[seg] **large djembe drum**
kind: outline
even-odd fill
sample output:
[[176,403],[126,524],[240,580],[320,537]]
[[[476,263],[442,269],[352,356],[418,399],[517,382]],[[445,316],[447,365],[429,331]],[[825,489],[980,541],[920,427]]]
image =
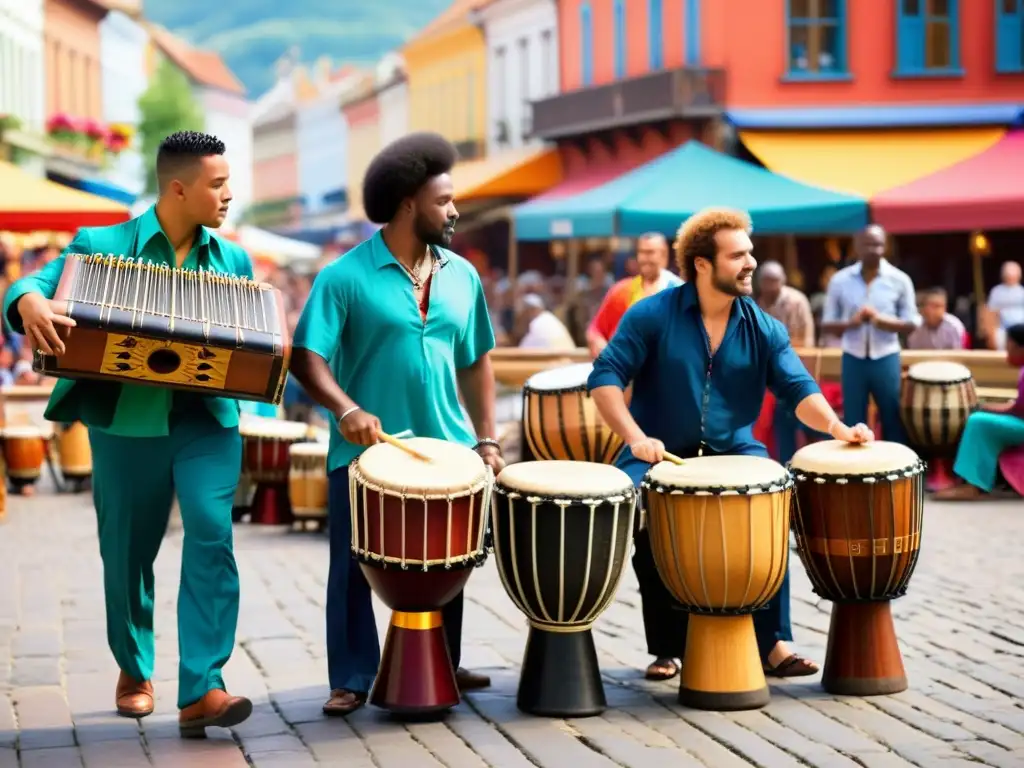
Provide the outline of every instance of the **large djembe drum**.
[[310,428],[308,424],[261,417],[247,416],[240,421],[239,428],[243,441],[243,472],[256,487],[250,510],[250,522],[258,524],[275,525],[290,524],[293,520],[289,499],[290,446],[308,439]]
[[328,443],[319,441],[293,443],[289,449],[290,462],[289,483],[289,497],[291,510],[297,524],[304,529],[312,527],[319,531],[327,521],[329,493],[327,469]]
[[934,468],[928,483],[936,488],[947,487],[953,483],[948,465],[956,454],[960,439],[968,418],[978,407],[978,398],[970,369],[958,363],[943,361],[925,361],[910,366],[901,386],[901,418],[908,437],[908,442],[920,456],[932,462]]
[[681,466],[663,461],[650,469],[641,485],[655,566],[667,588],[690,615],[680,682],[679,703],[692,708],[721,711],[754,709],[766,705],[770,698],[750,614],[766,605],[781,587],[787,571],[789,523],[792,479],[784,467],[769,459],[742,455],[689,458]]
[[614,598],[631,545],[636,494],[630,477],[617,467],[594,463],[555,460],[517,463],[508,466],[497,476],[492,514],[493,547],[500,577],[512,602],[528,617],[530,629],[522,666],[517,698],[518,709],[531,714],[558,717],[578,717],[599,714],[607,707],[591,627]]
[[10,424],[0,429],[0,436],[3,442],[3,451],[7,475],[14,490],[20,494],[27,495],[34,493],[36,483],[42,474],[42,467],[47,458],[53,434],[53,426],[49,421],[42,426],[31,424]]
[[587,380],[592,368],[591,363],[580,363],[539,372],[528,378],[523,387],[523,415],[524,443],[534,458],[542,460],[572,460],[612,464],[622,447],[623,441],[606,425],[587,391]]
[[913,450],[897,443],[879,441],[856,446],[837,441],[824,441],[805,446],[794,455],[790,465],[795,481],[794,525],[799,553],[815,593],[833,603],[822,685],[830,693],[860,696],[897,693],[907,688],[907,680],[889,603],[905,594],[919,554],[923,514],[923,474],[925,465]]
[[479,455],[470,448],[436,439],[419,437],[407,440],[408,446],[432,459],[428,464],[385,442],[370,447],[351,464],[349,472],[352,519],[352,549],[371,588],[393,612],[374,686],[369,697],[370,703],[399,715],[427,715],[446,711],[459,703],[459,693],[442,623],[441,609],[463,589],[475,566],[482,564],[486,556],[484,541],[494,477]]
[[58,461],[62,478],[72,492],[79,492],[85,488],[92,474],[93,464],[87,427],[81,422],[74,422],[69,424],[62,424],[59,428],[56,437]]

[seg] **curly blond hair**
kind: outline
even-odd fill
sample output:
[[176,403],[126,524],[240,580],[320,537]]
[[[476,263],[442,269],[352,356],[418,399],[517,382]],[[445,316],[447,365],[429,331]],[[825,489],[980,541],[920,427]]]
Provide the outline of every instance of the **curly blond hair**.
[[693,280],[696,276],[695,262],[697,258],[704,258],[713,262],[718,249],[715,237],[719,231],[730,230],[743,230],[749,235],[752,231],[751,219],[747,213],[739,210],[723,208],[708,208],[696,213],[683,222],[677,233],[673,248],[680,275],[687,280]]

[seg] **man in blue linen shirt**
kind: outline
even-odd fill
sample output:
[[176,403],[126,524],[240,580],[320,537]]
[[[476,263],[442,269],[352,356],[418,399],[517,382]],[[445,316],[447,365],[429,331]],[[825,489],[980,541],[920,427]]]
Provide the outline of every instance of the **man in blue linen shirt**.
[[[351,533],[348,464],[377,439],[379,429],[391,434],[410,430],[417,436],[445,439],[475,448],[496,475],[504,466],[495,434],[495,384],[489,354],[495,342],[481,281],[473,265],[448,249],[458,217],[450,171],[456,160],[455,148],[440,135],[416,132],[391,143],[373,159],[364,177],[363,202],[369,219],[384,226],[378,233],[323,269],[315,281],[295,332],[291,371],[318,403],[330,412],[333,425],[327,464],[329,480],[330,563],[327,590],[327,655],[331,694],[322,711],[329,716],[347,715],[364,704],[381,659],[368,582],[350,553]],[[441,612],[460,691],[490,685],[488,677],[459,668],[463,599],[461,591]],[[460,392],[473,424],[468,424],[459,400]]]
[[[626,313],[614,337],[596,361],[587,385],[604,420],[627,443],[617,463],[638,484],[651,464],[662,461],[665,449],[682,456],[737,454],[769,457],[765,448],[752,434],[768,387],[806,426],[846,442],[867,442],[874,437],[863,423],[851,428],[841,423],[791,346],[784,326],[761,310],[751,297],[754,268],[749,215],[739,211],[712,209],[694,215],[682,225],[675,246],[678,264],[689,282],[640,301]],[[782,677],[814,674],[819,667],[789,650],[792,633],[789,616],[789,571],[778,593],[753,619],[765,672]],[[633,382],[632,402],[626,406],[623,390]]]

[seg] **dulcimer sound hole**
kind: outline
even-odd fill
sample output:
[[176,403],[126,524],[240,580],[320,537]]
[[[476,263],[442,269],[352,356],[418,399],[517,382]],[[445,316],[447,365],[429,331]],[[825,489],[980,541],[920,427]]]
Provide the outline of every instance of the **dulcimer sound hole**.
[[159,375],[166,375],[174,372],[181,366],[181,359],[177,352],[167,348],[163,348],[155,351],[150,354],[147,360],[147,366],[155,373]]

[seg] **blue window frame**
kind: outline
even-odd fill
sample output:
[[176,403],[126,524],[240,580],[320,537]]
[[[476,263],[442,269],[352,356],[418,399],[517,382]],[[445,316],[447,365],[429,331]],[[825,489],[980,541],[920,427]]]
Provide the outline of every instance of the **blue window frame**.
[[651,71],[661,70],[664,66],[663,55],[663,7],[662,0],[648,0],[648,32],[649,66]]
[[788,77],[796,79],[842,79],[847,77],[847,15],[846,0],[787,0],[787,47]]
[[962,74],[960,59],[959,0],[897,0],[897,75],[918,76]]
[[701,36],[700,31],[701,19],[700,0],[685,0],[686,4],[684,24],[685,36],[685,64],[692,66],[699,65],[701,61],[701,51],[700,44]]
[[580,48],[581,58],[581,86],[588,86],[592,84],[593,78],[593,33],[591,8],[589,2],[583,2],[580,7],[580,26],[581,44]]
[[614,75],[616,79],[624,79],[626,74],[626,48],[627,44],[625,7],[624,0],[614,0],[613,12],[614,16],[613,22],[614,46]]
[[1002,73],[1015,73],[1024,72],[1024,0],[995,0],[996,10],[996,28],[995,32],[996,44],[996,71]]

